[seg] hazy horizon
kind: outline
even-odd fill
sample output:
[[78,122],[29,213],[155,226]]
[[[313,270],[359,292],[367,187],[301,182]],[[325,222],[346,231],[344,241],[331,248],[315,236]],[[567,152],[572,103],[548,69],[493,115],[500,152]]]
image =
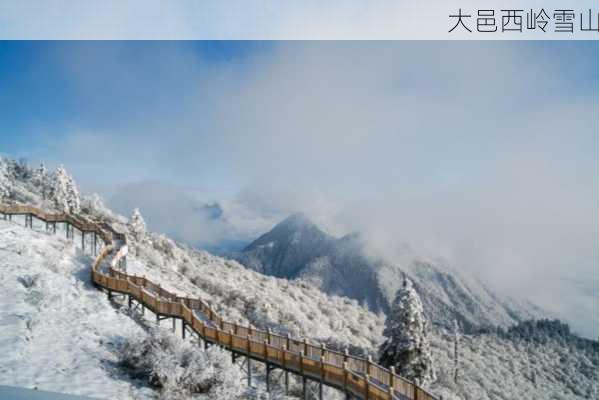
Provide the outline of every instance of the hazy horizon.
[[[599,75],[594,67],[594,43],[438,42],[186,42],[5,42],[0,44],[1,152],[12,157],[65,165],[85,191],[100,192],[110,204],[123,213],[139,205],[153,228],[168,232],[188,242],[215,245],[230,240],[251,240],[290,213],[302,211],[331,234],[362,231],[375,251],[392,259],[401,243],[409,243],[420,255],[445,257],[457,268],[477,275],[500,293],[527,297],[569,321],[576,331],[595,338],[599,335],[599,245],[599,200],[597,113]],[[217,202],[221,205],[226,223],[201,212],[192,220],[185,211]]]

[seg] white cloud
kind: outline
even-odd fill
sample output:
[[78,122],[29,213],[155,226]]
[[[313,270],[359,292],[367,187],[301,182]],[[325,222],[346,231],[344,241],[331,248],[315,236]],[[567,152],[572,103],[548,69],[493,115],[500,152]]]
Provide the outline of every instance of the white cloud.
[[[335,233],[358,229],[368,232],[375,245],[389,252],[402,241],[407,241],[424,254],[443,254],[460,267],[477,272],[502,291],[524,293],[566,316],[592,313],[597,303],[587,289],[599,286],[596,273],[599,214],[597,168],[597,83],[587,48],[572,44],[384,42],[308,43],[280,43],[254,54],[216,62],[200,59],[182,45],[149,44],[139,52],[107,51],[96,57],[80,57],[70,51],[65,59],[71,78],[80,98],[99,111],[79,121],[61,146],[56,146],[56,159],[71,159],[73,172],[89,170],[80,176],[91,188],[101,180],[131,181],[164,180],[183,187],[198,187],[213,200],[227,200],[246,215],[238,225],[256,230],[291,212],[304,210]],[[575,327],[589,334],[599,331],[598,322],[577,317]],[[84,44],[81,54],[94,54],[94,44]],[[102,170],[88,163],[94,157],[103,160]],[[584,291],[573,277],[588,284]]]

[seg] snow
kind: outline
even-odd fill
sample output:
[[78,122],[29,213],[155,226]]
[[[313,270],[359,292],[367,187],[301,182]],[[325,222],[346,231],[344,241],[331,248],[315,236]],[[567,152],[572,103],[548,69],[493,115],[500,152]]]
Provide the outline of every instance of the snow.
[[461,335],[459,343],[459,373],[457,385],[453,382],[454,366],[454,353],[453,348],[454,334],[450,332],[442,332],[433,336],[432,346],[438,380],[431,387],[435,394],[443,395],[443,399],[486,400],[500,400],[529,399],[536,400],[599,399],[599,365],[595,364],[582,352],[576,349],[553,342],[543,345],[503,339],[493,334],[474,335]]
[[23,228],[15,223],[0,221],[0,361],[0,384],[26,387],[103,398],[127,398],[127,394],[140,394],[140,390],[127,380],[119,377],[122,373],[116,365],[118,350],[125,338],[143,334],[143,330],[130,318],[111,306],[106,297],[91,284],[89,269],[91,259],[83,255],[59,234],[53,236]]
[[[132,379],[119,364],[125,344],[143,340],[145,333],[138,321],[124,314],[90,283],[90,258],[79,253],[61,232],[53,236],[31,230],[0,220],[0,384],[29,387],[101,398],[136,399],[155,398],[156,392],[143,381]],[[541,399],[599,399],[599,364],[585,353],[567,343],[531,344],[491,334],[473,334],[466,329],[469,322],[506,326],[521,318],[539,315],[540,311],[529,305],[500,299],[469,276],[460,276],[442,261],[421,260],[397,260],[397,265],[376,264],[377,281],[384,296],[393,296],[404,272],[411,277],[432,322],[449,320],[449,327],[435,323],[429,338],[437,377],[429,389],[446,399],[484,400]],[[209,301],[219,313],[229,320],[326,342],[331,347],[349,347],[353,353],[374,355],[383,340],[384,315],[374,313],[354,299],[324,293],[307,280],[293,281],[266,276],[248,269],[237,262],[192,249],[161,235],[145,232],[129,244],[128,272],[146,276],[171,291]],[[56,205],[44,197],[43,181],[22,165],[0,158],[0,185],[9,193],[5,199],[38,206],[49,211],[56,210]],[[119,230],[128,232],[127,219],[112,212],[96,194],[81,199],[82,213],[109,222]],[[459,377],[454,383],[455,351],[454,317],[465,331],[459,338]],[[280,242],[264,236],[261,251],[280,248]],[[258,387],[250,397],[267,398],[260,392],[264,385],[258,376],[252,380]],[[302,241],[318,236],[318,232],[309,226],[300,235]],[[348,270],[338,270],[322,282],[338,276],[357,280]],[[322,257],[320,268],[329,271],[327,257]],[[334,391],[325,389],[325,399],[335,399]],[[288,253],[290,260],[301,259],[301,255]],[[230,373],[235,374],[237,366],[230,366]]]
[[380,343],[384,320],[382,315],[374,314],[358,304],[357,300],[336,296],[329,296],[302,282],[293,282],[263,275],[245,268],[237,262],[212,255],[207,252],[189,249],[161,235],[149,234],[142,240],[130,244],[127,266],[128,273],[145,276],[152,281],[159,282],[166,289],[186,296],[203,298],[213,305],[216,311],[228,320],[243,324],[251,323],[254,327],[269,328],[276,332],[311,338],[337,348],[349,347],[358,349],[362,353],[374,351]]

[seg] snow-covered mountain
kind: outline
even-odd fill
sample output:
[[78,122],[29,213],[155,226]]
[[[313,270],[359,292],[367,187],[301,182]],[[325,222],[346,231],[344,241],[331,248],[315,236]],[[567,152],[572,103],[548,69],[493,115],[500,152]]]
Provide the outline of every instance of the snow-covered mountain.
[[[13,385],[87,395],[99,398],[155,399],[160,394],[145,381],[132,378],[122,364],[122,347],[147,332],[138,319],[119,311],[119,303],[111,302],[89,282],[89,258],[78,251],[75,242],[64,240],[64,231],[55,236],[45,233],[38,224],[35,231],[23,228],[22,220],[0,221],[0,326],[0,385]],[[105,220],[131,235],[127,268],[129,272],[146,276],[171,291],[208,300],[225,319],[325,341],[332,347],[349,347],[353,353],[374,354],[383,339],[384,315],[365,308],[355,299],[326,293],[310,282],[305,268],[290,279],[273,277],[246,268],[238,262],[195,249],[162,235],[149,232],[130,232],[126,219],[105,207],[99,196],[81,196],[81,211],[85,216]],[[526,324],[514,334],[503,334],[494,330],[484,330],[463,334],[459,346],[459,379],[454,383],[454,336],[439,323],[431,330],[431,342],[437,378],[430,388],[445,399],[491,400],[534,399],[599,399],[599,352],[583,345],[572,335],[535,336]],[[487,292],[483,286],[443,270],[444,266],[420,260],[397,269],[408,274],[414,281],[424,302],[428,293],[450,309],[457,301],[459,312],[472,318],[481,315],[495,321],[510,308]],[[0,185],[8,193],[2,201],[18,201],[51,209],[57,206],[43,197],[43,183],[34,178],[33,171],[8,160],[0,159]],[[333,249],[347,255],[350,260],[357,255],[371,261],[360,249],[359,234],[337,239],[325,236]],[[376,269],[365,263],[365,267],[374,268],[378,286],[384,287],[381,278],[388,274],[398,274],[390,263],[380,263]],[[297,216],[290,222],[301,227],[299,235],[319,235],[304,217]],[[257,369],[257,391],[243,395],[249,399],[260,398],[261,380]],[[240,365],[222,364],[236,377]],[[267,249],[273,238],[263,237],[259,249]],[[325,399],[340,399],[336,392],[326,390]],[[223,399],[215,394],[205,393],[200,399]],[[442,313],[444,309],[435,303],[424,306]],[[292,252],[282,252],[280,256],[295,260]],[[327,248],[318,258],[332,255]],[[341,270],[335,279],[344,277]],[[456,301],[461,296],[467,296],[466,300]],[[276,264],[285,269],[285,263]]]
[[230,254],[247,267],[262,273],[282,278],[301,280],[327,293],[356,299],[373,311],[387,311],[397,289],[405,273],[412,279],[423,301],[427,315],[434,323],[450,326],[454,318],[467,328],[490,325],[506,326],[524,319],[541,316],[542,312],[531,304],[500,297],[491,291],[477,279],[465,276],[442,261],[424,259],[412,254],[407,250],[401,261],[393,262],[373,255],[368,249],[366,242],[358,232],[337,238],[322,231],[303,214],[293,214],[239,252]]

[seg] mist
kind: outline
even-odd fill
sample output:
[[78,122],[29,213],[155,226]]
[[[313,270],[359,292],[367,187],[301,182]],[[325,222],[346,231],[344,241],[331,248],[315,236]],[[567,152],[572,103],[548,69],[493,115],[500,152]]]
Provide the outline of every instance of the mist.
[[[85,43],[47,49],[46,56],[69,83],[72,98],[84,102],[52,130],[60,130],[60,143],[41,122],[27,127],[44,145],[28,151],[27,157],[65,163],[87,191],[99,191],[122,213],[139,206],[152,228],[188,242],[215,245],[228,240],[249,241],[292,212],[303,211],[331,234],[363,231],[374,251],[393,261],[405,242],[424,257],[444,257],[455,267],[477,275],[501,293],[527,297],[572,323],[576,330],[588,336],[599,336],[598,294],[599,180],[598,94],[595,61],[582,49],[596,44],[536,43],[345,42],[341,43],[282,42],[215,56],[182,44]],[[222,219],[196,213],[190,220],[188,212],[216,202],[222,210]]]

